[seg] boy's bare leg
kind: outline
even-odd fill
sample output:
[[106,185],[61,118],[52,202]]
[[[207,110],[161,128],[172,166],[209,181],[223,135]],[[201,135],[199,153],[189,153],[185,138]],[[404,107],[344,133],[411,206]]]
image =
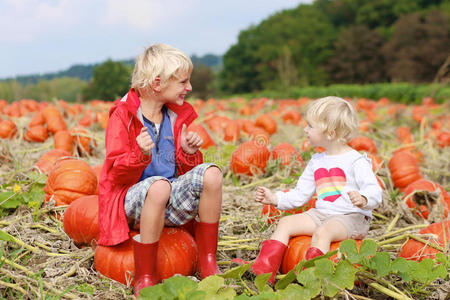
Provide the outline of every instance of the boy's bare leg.
[[153,182],[148,191],[146,199],[142,209],[140,220],[140,225],[141,243],[151,243],[159,241],[164,224],[166,205],[170,197],[171,189],[170,183],[164,180],[158,180]]
[[222,173],[220,169],[216,167],[210,167],[204,172],[204,177],[203,190],[199,202],[199,217],[201,222],[210,223],[214,223],[219,221],[221,209],[222,201]]

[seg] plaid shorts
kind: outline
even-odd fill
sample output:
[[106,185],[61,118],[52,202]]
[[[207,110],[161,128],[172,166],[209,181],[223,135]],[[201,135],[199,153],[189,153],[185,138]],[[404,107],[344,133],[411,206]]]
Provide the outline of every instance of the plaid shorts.
[[[165,215],[165,226],[179,226],[186,223],[195,217],[198,213],[199,200],[203,189],[203,176],[207,168],[214,166],[220,168],[216,165],[211,163],[203,163],[195,167],[186,173],[174,179],[171,185],[172,188],[169,201],[166,206]],[[125,211],[128,223],[131,228],[139,228],[141,211],[146,198],[147,193],[152,183],[158,180],[165,180],[169,182],[167,178],[160,176],[152,176],[141,181],[132,186],[127,192],[124,202]]]

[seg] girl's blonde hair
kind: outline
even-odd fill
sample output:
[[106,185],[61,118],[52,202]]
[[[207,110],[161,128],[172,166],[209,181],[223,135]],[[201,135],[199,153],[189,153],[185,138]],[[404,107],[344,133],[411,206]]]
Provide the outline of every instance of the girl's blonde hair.
[[321,98],[314,101],[309,105],[306,114],[306,119],[313,122],[322,129],[323,133],[326,135],[331,136],[334,131],[336,140],[340,142],[345,143],[349,141],[358,131],[359,125],[359,120],[357,112],[349,102],[341,98],[332,96]]
[[136,60],[131,82],[131,87],[137,89],[144,89],[152,84],[152,83],[158,76],[161,81],[161,85],[164,86],[171,78],[177,78],[178,72],[192,72],[193,66],[191,59],[185,53],[178,49],[166,44],[154,44],[145,49],[145,50]]

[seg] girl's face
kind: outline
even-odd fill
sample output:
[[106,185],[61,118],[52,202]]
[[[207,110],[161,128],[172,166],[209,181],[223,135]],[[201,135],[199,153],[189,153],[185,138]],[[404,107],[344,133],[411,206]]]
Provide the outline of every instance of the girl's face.
[[168,81],[166,85],[161,90],[161,96],[165,99],[167,103],[175,103],[179,105],[182,105],[188,92],[192,91],[192,87],[190,82],[190,78],[191,72],[181,72],[177,74],[177,78],[173,78]]
[[304,130],[311,145],[311,146],[318,147],[324,147],[328,140],[327,136],[323,133],[322,129],[317,125],[317,123],[312,120],[307,120],[307,125],[304,129]]

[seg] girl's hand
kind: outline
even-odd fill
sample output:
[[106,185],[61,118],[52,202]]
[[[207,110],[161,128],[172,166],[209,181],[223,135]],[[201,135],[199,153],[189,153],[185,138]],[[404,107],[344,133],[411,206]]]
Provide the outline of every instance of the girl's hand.
[[136,138],[136,141],[141,151],[144,155],[151,155],[153,149],[155,145],[148,131],[147,127],[143,126],[140,133]]
[[256,196],[255,200],[263,204],[267,204],[277,206],[278,202],[277,197],[267,188],[261,186],[257,188],[256,192]]
[[367,205],[367,199],[358,192],[356,191],[349,191],[348,194],[350,199],[353,204],[354,205],[360,208],[361,208]]
[[194,154],[200,147],[203,143],[203,141],[201,137],[196,133],[192,131],[186,132],[186,124],[183,124],[183,125],[181,133],[181,146],[184,152],[190,154]]

